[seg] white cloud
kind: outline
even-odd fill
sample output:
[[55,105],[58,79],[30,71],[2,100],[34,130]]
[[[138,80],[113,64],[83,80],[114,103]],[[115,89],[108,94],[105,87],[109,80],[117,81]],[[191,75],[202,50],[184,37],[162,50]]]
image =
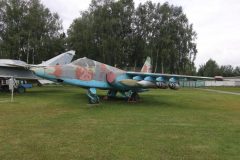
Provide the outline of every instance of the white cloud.
[[63,21],[63,26],[65,31],[68,29],[71,24],[73,20],[74,19],[80,16],[80,12],[86,10],[88,7],[91,1],[91,0],[54,0],[41,0],[43,4],[47,7],[53,12],[57,12]]
[[[206,62],[210,58],[214,59],[221,65],[225,65],[230,64],[234,66],[240,66],[240,28],[239,30],[240,22],[238,17],[240,14],[240,1],[236,0],[191,0],[169,0],[169,3],[175,5],[182,6],[184,11],[189,19],[190,23],[193,23],[195,29],[198,35],[197,43],[198,51],[196,62],[197,66]],[[44,4],[54,12],[58,13],[63,21],[64,30],[65,32],[75,18],[79,17],[81,11],[83,11],[87,9],[91,1],[92,0],[42,0],[43,4]],[[148,0],[135,0],[135,4],[143,3]],[[158,2],[163,3],[166,1],[160,0],[151,0],[156,3]]]

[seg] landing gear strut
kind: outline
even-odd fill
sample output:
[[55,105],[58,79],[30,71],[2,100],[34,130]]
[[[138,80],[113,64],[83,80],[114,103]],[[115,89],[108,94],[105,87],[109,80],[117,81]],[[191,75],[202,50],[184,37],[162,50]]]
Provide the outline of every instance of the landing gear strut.
[[107,98],[115,98],[117,94],[117,91],[113,90],[109,90],[107,94]]
[[96,93],[97,93],[96,90],[96,88],[89,88],[87,92],[87,94],[89,101],[90,104],[98,104],[99,102],[99,98]]
[[128,98],[129,96],[128,101],[129,102],[137,102],[140,98],[139,94],[136,92],[130,91],[129,94]]

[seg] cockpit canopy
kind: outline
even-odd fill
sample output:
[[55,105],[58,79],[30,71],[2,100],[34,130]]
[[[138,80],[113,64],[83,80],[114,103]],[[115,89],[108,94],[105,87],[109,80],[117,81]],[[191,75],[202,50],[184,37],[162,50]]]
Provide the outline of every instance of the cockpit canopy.
[[95,67],[98,62],[95,61],[87,58],[85,57],[83,58],[81,58],[76,60],[72,62],[72,64],[77,65],[83,67]]

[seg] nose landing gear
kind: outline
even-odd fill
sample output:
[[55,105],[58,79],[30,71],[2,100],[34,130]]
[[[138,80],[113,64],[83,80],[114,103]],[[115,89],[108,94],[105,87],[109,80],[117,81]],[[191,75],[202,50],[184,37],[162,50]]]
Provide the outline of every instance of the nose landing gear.
[[99,96],[98,98],[96,88],[89,88],[87,91],[88,101],[89,99],[89,104],[98,104],[99,102]]

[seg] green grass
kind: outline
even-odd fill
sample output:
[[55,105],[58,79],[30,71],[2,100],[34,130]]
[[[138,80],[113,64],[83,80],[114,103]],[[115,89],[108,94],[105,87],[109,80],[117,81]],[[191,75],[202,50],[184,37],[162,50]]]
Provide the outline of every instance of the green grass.
[[216,90],[225,91],[233,92],[240,93],[240,87],[226,87],[222,86],[220,87],[207,87],[207,88]]
[[[193,89],[183,89],[178,91],[166,90],[155,90],[142,94],[142,102],[134,104],[120,100],[110,101],[101,101],[101,104],[92,106],[87,104],[87,100],[85,90],[75,87],[44,87],[31,89],[26,94],[16,95],[14,103],[0,103],[0,160],[14,160],[19,159],[28,160],[50,160],[54,159],[58,160],[81,159],[101,159],[105,160],[128,159],[150,159],[177,160],[182,159],[193,160],[240,159],[240,97],[235,95],[221,94]],[[5,94],[0,94],[0,99],[9,96]],[[106,92],[99,92],[102,96]]]

